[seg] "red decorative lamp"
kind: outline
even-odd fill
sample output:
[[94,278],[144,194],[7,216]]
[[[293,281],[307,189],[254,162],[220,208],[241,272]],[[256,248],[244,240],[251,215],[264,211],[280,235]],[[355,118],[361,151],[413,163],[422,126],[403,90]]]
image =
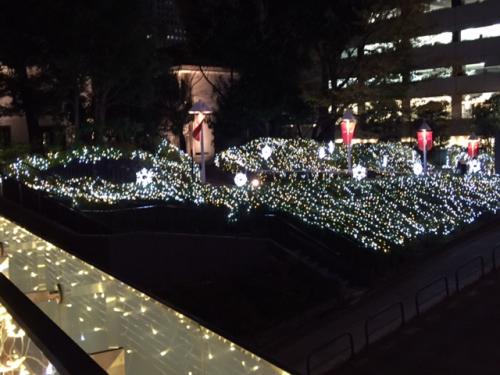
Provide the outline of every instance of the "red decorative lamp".
[[480,143],[480,139],[473,133],[469,138],[468,143],[468,155],[471,157],[469,158],[474,158],[478,156]]
[[418,146],[419,150],[423,152],[423,170],[424,174],[427,174],[427,152],[431,150],[433,146],[433,134],[432,130],[427,123],[423,121],[417,132]]
[[354,136],[354,132],[356,127],[357,121],[352,111],[348,109],[344,113],[342,120],[341,127],[343,142],[348,148],[348,167],[349,173],[352,173],[352,141]]

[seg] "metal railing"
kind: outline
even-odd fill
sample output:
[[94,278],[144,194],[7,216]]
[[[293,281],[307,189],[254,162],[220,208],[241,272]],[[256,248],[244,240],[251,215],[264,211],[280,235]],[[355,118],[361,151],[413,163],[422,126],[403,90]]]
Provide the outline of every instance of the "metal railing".
[[[455,273],[455,285],[457,293],[459,293],[461,289],[460,288],[461,284],[460,286],[461,277],[463,273],[464,270],[469,270],[471,265],[474,265],[479,262],[481,274],[480,278],[485,276],[485,262],[483,256],[479,256],[472,259],[458,268],[457,269]],[[466,276],[469,277],[476,274],[476,270],[474,267],[473,272],[468,272]]]
[[[415,302],[416,312],[417,318],[421,313],[421,306],[427,302],[434,300],[439,297],[443,295],[443,291],[445,292],[446,299],[450,296],[450,292],[448,279],[445,276],[434,281],[419,289],[416,293],[415,298]],[[444,284],[444,290],[442,289],[436,293],[434,293],[430,296],[423,300],[421,298],[424,293],[425,292],[435,286],[442,283]]]
[[[403,302],[399,302],[394,304],[393,304],[366,319],[364,327],[365,337],[366,346],[369,346],[370,342],[370,338],[374,333],[378,332],[392,324],[400,319],[400,326],[403,326],[405,323],[405,311]],[[394,310],[396,307],[398,311],[398,317],[394,318],[383,324],[379,325],[372,330],[370,330],[370,323],[381,317]]]
[[316,368],[328,362],[336,361],[342,355],[347,352],[347,358],[342,358],[346,361],[350,360],[355,355],[354,346],[354,339],[351,333],[347,332],[318,347],[311,351],[307,357],[307,373],[310,374],[312,373],[313,365],[313,358],[318,357],[320,353],[323,353],[330,349],[340,342],[347,340],[348,345],[344,345],[341,350],[337,351],[334,355],[329,357],[327,360],[323,360],[315,365]]
[[[398,327],[384,333],[387,334],[404,325],[407,321],[408,316],[406,314],[404,301],[401,301],[396,303],[392,304],[373,315],[368,317],[364,322],[365,348],[370,345],[370,337],[392,324],[398,321],[402,322]],[[418,289],[415,294],[415,299],[416,317],[420,317],[423,313],[422,306],[433,301],[431,307],[446,299],[453,294],[450,288],[448,276],[443,276]],[[486,262],[484,256],[477,256],[468,261],[457,268],[454,274],[455,288],[457,295],[466,286],[478,281],[486,275]],[[351,355],[344,357],[342,363],[346,362],[352,359],[356,356],[356,349],[352,332],[347,332],[312,350],[308,355],[306,359],[306,365],[307,375],[313,375],[312,359],[335,345],[341,340],[347,337],[349,338],[349,347],[338,353],[326,360],[323,358],[321,364],[332,363],[336,359],[341,359],[340,355],[349,350]],[[381,325],[376,326],[375,329],[370,329],[371,323],[377,319],[397,309],[398,313],[396,317]],[[500,244],[496,244],[491,253],[491,271],[496,273],[500,266],[497,259],[500,248]],[[425,298],[425,292],[440,284],[443,286],[440,291],[433,293]],[[341,363],[337,360],[335,365],[326,370],[331,370]],[[471,279],[474,275],[479,277]],[[437,298],[442,295],[445,298]],[[380,339],[383,334],[379,334]],[[359,348],[358,351],[364,348]],[[469,281],[467,284],[465,280]]]

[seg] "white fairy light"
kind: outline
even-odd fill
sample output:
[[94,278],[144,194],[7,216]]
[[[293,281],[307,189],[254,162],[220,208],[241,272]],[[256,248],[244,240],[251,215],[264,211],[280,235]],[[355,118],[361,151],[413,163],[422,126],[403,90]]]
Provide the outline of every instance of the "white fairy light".
[[328,149],[330,154],[333,154],[335,150],[335,143],[332,141],[330,141],[328,145]]
[[382,166],[383,168],[387,168],[389,160],[389,159],[388,155],[384,155],[382,161]]
[[[361,246],[378,251],[390,251],[393,246],[402,246],[425,234],[445,236],[461,226],[472,222],[486,212],[498,212],[500,208],[500,180],[498,176],[489,176],[485,174],[469,175],[466,179],[461,176],[444,174],[438,170],[426,179],[413,178],[414,169],[420,173],[421,166],[411,162],[412,148],[398,143],[382,143],[370,145],[355,145],[353,151],[358,164],[380,175],[364,184],[334,174],[344,168],[346,150],[341,148],[325,162],[318,158],[319,143],[311,140],[260,139],[243,146],[231,148],[217,155],[215,160],[218,167],[234,175],[242,170],[257,174],[255,178],[260,180],[259,171],[265,168],[275,173],[276,179],[266,179],[265,187],[254,189],[251,181],[248,189],[239,189],[234,186],[222,186],[202,185],[192,170],[191,159],[174,147],[164,143],[155,154],[139,151],[127,153],[112,148],[90,147],[51,155],[46,157],[30,156],[20,159],[6,167],[7,175],[33,189],[46,192],[56,197],[71,198],[76,203],[82,202],[105,204],[150,200],[212,205],[229,209],[228,220],[237,220],[244,214],[260,207],[290,215],[305,223],[330,230],[353,239]],[[54,166],[65,166],[74,161],[91,165],[103,160],[137,160],[149,165],[155,176],[146,190],[136,183],[113,183],[97,177],[65,178],[47,178],[47,174],[39,174],[33,167],[45,171]],[[266,164],[259,152],[265,143],[279,146],[279,152]],[[484,159],[479,159],[484,170],[491,171],[492,157],[484,154]],[[311,170],[310,178],[301,178],[295,171]],[[390,161],[385,169],[381,169],[381,160],[386,154]],[[450,153],[452,161],[462,148]],[[249,182],[245,174],[242,179],[244,186]],[[335,172],[321,175],[318,171]]]
[[319,160],[320,159],[324,159],[326,156],[326,151],[324,147],[320,147],[318,153]]
[[260,180],[258,178],[254,178],[253,180],[252,178],[251,185],[254,188],[258,188],[260,185]]

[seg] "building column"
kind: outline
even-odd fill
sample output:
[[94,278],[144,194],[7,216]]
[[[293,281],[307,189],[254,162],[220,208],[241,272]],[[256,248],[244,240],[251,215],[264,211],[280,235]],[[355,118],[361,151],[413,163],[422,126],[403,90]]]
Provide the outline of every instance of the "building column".
[[458,120],[462,119],[462,95],[458,94],[454,94],[453,96],[452,94],[452,104],[451,102],[452,108],[452,119],[454,120]]
[[409,98],[403,98],[402,101],[402,111],[405,122],[410,122],[411,120],[411,99]]

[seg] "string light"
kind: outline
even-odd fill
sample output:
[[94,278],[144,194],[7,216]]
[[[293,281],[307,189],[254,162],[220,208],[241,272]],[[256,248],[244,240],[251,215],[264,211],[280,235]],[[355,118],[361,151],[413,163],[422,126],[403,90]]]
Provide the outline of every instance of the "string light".
[[[42,190],[56,196],[73,199],[75,203],[98,203],[115,204],[119,202],[153,200],[212,205],[229,208],[229,220],[234,220],[251,211],[263,207],[269,210],[288,214],[305,223],[328,229],[354,240],[362,247],[387,252],[393,248],[406,245],[424,235],[446,236],[461,226],[472,222],[485,213],[495,213],[499,208],[500,185],[498,176],[479,173],[462,177],[430,168],[434,172],[426,178],[418,178],[422,173],[422,166],[412,148],[398,143],[384,143],[353,146],[353,158],[359,166],[352,179],[344,178],[342,172],[347,166],[345,146],[336,147],[333,153],[325,154],[322,160],[317,151],[325,146],[311,140],[296,139],[290,140],[265,138],[253,141],[241,147],[234,147],[216,155],[216,164],[221,168],[236,175],[235,182],[238,187],[201,185],[197,173],[192,173],[191,158],[164,141],[153,155],[139,150],[128,154],[115,149],[85,148],[65,153],[50,154],[45,158],[34,156],[18,160],[7,167],[7,174],[36,190]],[[152,181],[145,186],[137,183],[114,183],[99,177],[64,178],[50,173],[49,169],[56,166],[63,167],[75,162],[94,165],[104,159],[139,161],[146,166]],[[267,146],[273,150],[268,159],[263,161],[262,150]],[[247,174],[240,171],[252,172],[260,176],[248,184]],[[477,160],[489,161],[490,156],[482,153]],[[367,171],[374,174],[375,178],[365,179]]]

